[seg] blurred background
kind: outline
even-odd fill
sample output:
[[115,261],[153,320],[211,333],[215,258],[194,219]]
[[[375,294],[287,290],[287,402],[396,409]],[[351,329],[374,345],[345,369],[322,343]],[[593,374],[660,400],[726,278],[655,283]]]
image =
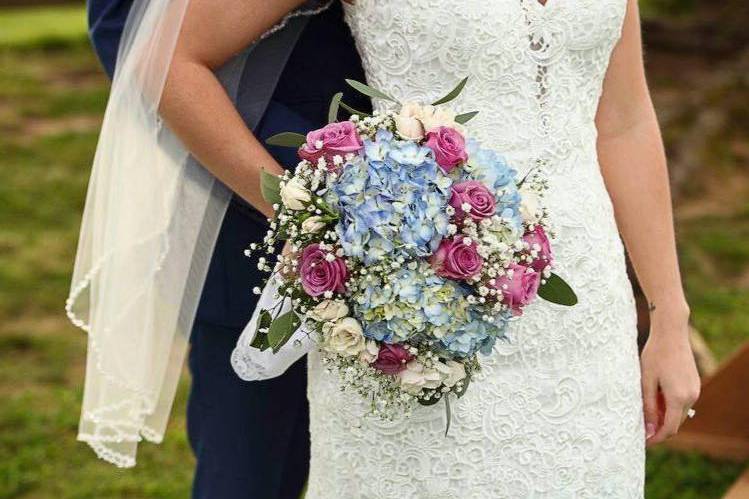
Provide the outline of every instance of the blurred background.
[[[97,460],[87,447],[75,441],[85,354],[85,336],[66,322],[64,309],[89,171],[109,85],[88,44],[83,2],[27,0],[0,0],[0,360],[0,497],[39,498],[188,497],[193,463],[184,431],[185,379],[176,404],[168,437],[162,446],[142,445],[137,469],[119,470]],[[648,72],[669,155],[674,193],[680,256],[693,316],[693,338],[702,372],[711,381],[694,423],[680,443],[649,451],[647,499],[721,498],[730,490],[731,499],[749,498],[749,486],[741,492],[740,478],[749,465],[749,404],[746,399],[749,329],[749,8],[745,0],[642,0]]]

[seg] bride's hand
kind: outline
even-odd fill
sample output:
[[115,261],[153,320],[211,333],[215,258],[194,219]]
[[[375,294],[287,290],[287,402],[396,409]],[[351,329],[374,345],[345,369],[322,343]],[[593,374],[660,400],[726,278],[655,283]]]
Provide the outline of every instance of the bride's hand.
[[647,445],[653,445],[661,442],[676,434],[692,406],[699,397],[700,381],[689,339],[688,326],[688,313],[669,314],[664,310],[657,309],[651,313],[651,324],[650,335],[641,356],[643,400]]

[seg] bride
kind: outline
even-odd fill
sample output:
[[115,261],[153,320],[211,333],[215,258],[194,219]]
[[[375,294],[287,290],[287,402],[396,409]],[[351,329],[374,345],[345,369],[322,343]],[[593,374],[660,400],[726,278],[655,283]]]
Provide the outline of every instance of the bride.
[[[481,378],[455,406],[450,434],[444,436],[444,412],[438,407],[420,408],[411,418],[387,423],[364,417],[359,397],[339,390],[335,376],[325,373],[315,353],[308,358],[312,452],[307,498],[520,498],[643,497],[644,449],[675,434],[699,394],[699,380],[687,337],[688,308],[680,282],[664,150],[644,75],[637,2],[633,0],[471,0],[459,2],[415,0],[356,0],[345,9],[370,84],[403,101],[432,101],[466,75],[470,82],[454,107],[480,111],[467,130],[487,147],[501,151],[520,174],[538,167],[551,184],[546,199],[556,233],[557,268],[576,291],[581,303],[569,309],[541,301],[528,308],[523,320],[512,325],[509,341],[484,360]],[[259,169],[280,170],[245,127],[212,70],[270,31],[303,3],[299,0],[191,0],[183,12],[174,6],[183,2],[164,2],[163,15],[152,20],[154,33],[170,18],[175,48],[130,68],[139,97],[158,103],[159,116],[174,134],[173,139],[144,135],[135,139],[171,157],[188,149],[210,172],[265,214],[271,209],[261,198],[258,182]],[[634,307],[620,232],[650,305],[652,332],[642,354],[638,356]],[[125,370],[133,368],[120,356],[141,362],[141,357],[127,354],[128,341],[102,341],[107,358]],[[154,315],[163,307],[182,310],[190,289],[166,290],[155,298]],[[174,177],[181,161],[175,160],[163,176],[174,181],[163,188],[186,191],[205,184]],[[174,212],[205,209],[178,203],[170,208],[154,207],[172,228]],[[182,360],[172,337],[155,345],[165,359]],[[189,260],[171,268],[174,280],[196,268]],[[147,386],[157,395],[152,410],[163,410],[162,383]],[[134,269],[124,262],[109,275],[131,277]],[[164,73],[163,86],[148,86],[151,75]],[[127,206],[144,214],[142,223],[154,223],[135,201]],[[143,199],[140,186],[121,193]],[[141,422],[140,432],[148,437],[148,425]],[[161,363],[160,379],[168,368]],[[180,175],[208,175],[189,171]]]

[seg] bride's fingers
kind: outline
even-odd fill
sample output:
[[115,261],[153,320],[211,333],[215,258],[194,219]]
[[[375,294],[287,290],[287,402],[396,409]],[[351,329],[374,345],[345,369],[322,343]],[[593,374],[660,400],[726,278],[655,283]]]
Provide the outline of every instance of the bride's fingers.
[[663,423],[656,433],[648,442],[650,446],[664,441],[677,433],[682,421],[683,416],[685,413],[685,404],[679,398],[667,395],[665,399],[666,405],[666,410]]
[[648,440],[654,436],[658,428],[659,419],[658,396],[658,385],[657,380],[652,379],[643,372],[642,385],[643,408],[645,427],[646,439]]

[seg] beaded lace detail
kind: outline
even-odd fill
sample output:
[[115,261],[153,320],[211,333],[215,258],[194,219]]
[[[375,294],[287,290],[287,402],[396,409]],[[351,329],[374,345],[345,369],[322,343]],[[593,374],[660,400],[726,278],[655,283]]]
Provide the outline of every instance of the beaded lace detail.
[[411,418],[387,423],[362,415],[367,408],[357,395],[341,391],[336,377],[324,371],[316,354],[309,356],[309,396],[311,407],[312,457],[308,499],[347,498],[489,499],[504,498],[642,498],[644,475],[644,439],[634,302],[610,200],[599,171],[594,120],[611,52],[620,37],[627,0],[514,0],[400,0],[359,0],[346,11],[370,84],[403,101],[434,101],[467,75],[470,81],[455,106],[459,112],[481,111],[468,125],[468,133],[504,154],[521,175],[533,168],[542,169],[551,184],[545,201],[551,213],[558,272],[575,288],[581,303],[569,309],[538,300],[511,326],[509,343],[498,345],[493,356],[483,358],[484,370],[463,399],[452,402],[453,422],[446,438],[443,405],[417,409]]

